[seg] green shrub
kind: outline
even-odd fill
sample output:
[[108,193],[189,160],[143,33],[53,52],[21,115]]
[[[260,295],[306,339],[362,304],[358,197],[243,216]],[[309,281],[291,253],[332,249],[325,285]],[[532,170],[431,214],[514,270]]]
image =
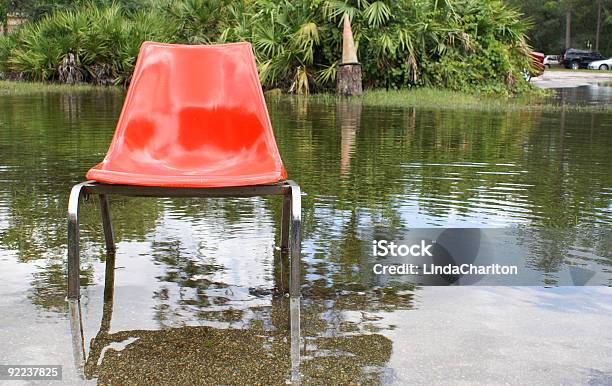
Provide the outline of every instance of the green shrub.
[[128,16],[122,8],[117,5],[102,7],[91,5],[79,10],[72,10],[57,12],[44,16],[38,21],[25,24],[10,36],[10,44],[0,42],[0,55],[5,71],[24,73],[30,80],[47,81],[57,81],[59,77],[59,68],[70,53],[75,56],[78,69],[83,74],[85,81],[102,84],[119,83],[126,80],[130,77],[140,45],[145,40],[172,41],[177,30],[160,14],[143,11],[136,12]]
[[515,94],[531,87],[521,76],[523,69],[529,66],[529,48],[525,40],[526,24],[519,13],[505,6],[501,0],[421,0],[403,1],[381,0],[374,1],[358,0],[163,0],[156,2],[144,2],[147,6],[137,10],[131,0],[129,11],[117,4],[103,5],[105,1],[99,0],[83,8],[60,9],[25,25],[12,35],[0,39],[0,68],[4,71],[21,73],[34,80],[59,81],[59,67],[70,64],[83,74],[84,81],[100,84],[129,82],[140,44],[145,40],[187,43],[208,43],[245,40],[252,42],[257,59],[262,83],[265,88],[280,88],[290,92],[303,93],[332,90],[335,84],[336,68],[341,54],[343,14],[350,16],[366,87],[394,89],[425,86],[472,92]]
[[240,2],[234,24],[222,36],[230,40],[247,40],[253,42],[260,67],[262,82],[266,88],[279,87],[292,91],[303,92],[333,89],[337,63],[341,50],[342,16],[346,14],[350,15],[354,35],[359,48],[358,55],[363,66],[364,82],[367,87],[395,89],[424,85],[458,90],[515,93],[531,87],[521,78],[522,69],[529,66],[528,55],[529,48],[525,41],[526,24],[519,13],[507,7],[499,0],[424,0],[402,1],[325,0],[311,1],[275,1]]

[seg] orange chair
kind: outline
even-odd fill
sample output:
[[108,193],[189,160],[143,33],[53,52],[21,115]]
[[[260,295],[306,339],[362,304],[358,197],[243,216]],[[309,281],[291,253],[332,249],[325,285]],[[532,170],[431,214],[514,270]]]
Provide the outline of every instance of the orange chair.
[[68,299],[78,299],[80,267],[79,246],[79,208],[82,198],[96,193],[99,197],[107,252],[113,253],[115,249],[114,238],[108,204],[107,195],[203,197],[247,197],[265,195],[283,195],[281,250],[290,252],[290,287],[291,305],[297,305],[297,324],[292,311],[292,329],[299,328],[301,199],[299,186],[288,179],[275,140],[258,76],[251,46],[247,43],[212,45],[180,45],[145,42],[142,46],[111,145],[103,161],[89,170],[86,177],[90,180],[73,186],[70,196],[68,213]]

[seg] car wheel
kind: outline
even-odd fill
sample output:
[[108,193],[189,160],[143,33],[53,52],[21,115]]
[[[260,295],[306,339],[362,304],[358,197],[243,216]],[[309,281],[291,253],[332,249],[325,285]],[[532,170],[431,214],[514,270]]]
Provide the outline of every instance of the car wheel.
[[546,63],[548,64],[545,64],[545,68],[548,69],[550,69],[551,65],[550,67],[550,64]]
[[571,63],[570,67],[572,70],[576,70],[579,69],[579,63],[575,61]]
[[604,64],[603,64],[599,66],[599,70],[607,70],[609,69],[608,65]]

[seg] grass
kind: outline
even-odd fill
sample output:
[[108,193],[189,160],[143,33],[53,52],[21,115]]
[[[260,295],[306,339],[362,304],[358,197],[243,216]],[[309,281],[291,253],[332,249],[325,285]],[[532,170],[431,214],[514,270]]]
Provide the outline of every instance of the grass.
[[[482,95],[432,88],[420,88],[407,90],[367,90],[362,97],[350,97],[349,100],[360,101],[365,106],[393,108],[403,108],[410,107],[436,109],[452,109],[494,111],[557,111],[612,112],[612,105],[585,105],[559,104],[551,98],[555,91],[550,90],[537,90],[532,93],[516,97],[511,97],[488,95]],[[45,92],[62,93],[99,91],[106,92],[118,92],[123,90],[119,87],[110,87],[89,85],[85,84],[73,85],[27,82],[0,81],[0,95],[10,95],[29,94]],[[334,104],[345,98],[329,93],[323,93],[306,96],[291,96],[295,98],[304,98],[319,103]]]
[[[540,90],[533,93],[515,97],[509,97],[489,95],[481,95],[445,90],[429,88],[420,88],[409,90],[376,90],[366,91],[362,97],[349,97],[353,100],[360,100],[363,106],[401,108],[411,107],[437,109],[441,108],[446,109],[477,110],[488,111],[575,111],[594,112],[601,111],[608,112],[612,111],[612,105],[584,105],[560,104],[552,98],[554,91],[550,90]],[[304,97],[312,100],[324,103],[334,103],[344,98],[333,94],[317,94]]]
[[61,93],[93,91],[100,91],[119,90],[119,87],[112,87],[98,86],[86,84],[70,85],[62,84],[31,82],[23,82],[0,80],[0,95],[5,95],[9,94],[14,95],[47,92]]

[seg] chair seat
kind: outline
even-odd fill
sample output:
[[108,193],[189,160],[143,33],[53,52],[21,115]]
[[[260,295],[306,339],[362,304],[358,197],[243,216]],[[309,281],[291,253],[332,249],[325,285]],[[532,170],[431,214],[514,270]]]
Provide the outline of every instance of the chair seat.
[[[168,169],[161,165],[146,168],[149,173],[145,174],[123,170],[110,170],[105,167],[104,163],[100,163],[89,170],[86,176],[87,179],[105,183],[116,184],[167,187],[217,187],[240,186],[268,184],[274,183],[287,179],[284,169],[280,172],[274,171],[267,171],[254,165],[246,170],[243,165],[217,165],[213,168],[201,168],[197,171],[192,168],[185,170]],[[145,170],[141,166],[138,170]]]
[[115,133],[108,151],[103,161],[88,171],[87,178],[103,183],[170,187],[217,187],[267,184],[285,180],[287,176],[275,140],[259,80],[251,46],[247,43],[238,43],[215,45],[182,45],[145,42],[142,46]]

